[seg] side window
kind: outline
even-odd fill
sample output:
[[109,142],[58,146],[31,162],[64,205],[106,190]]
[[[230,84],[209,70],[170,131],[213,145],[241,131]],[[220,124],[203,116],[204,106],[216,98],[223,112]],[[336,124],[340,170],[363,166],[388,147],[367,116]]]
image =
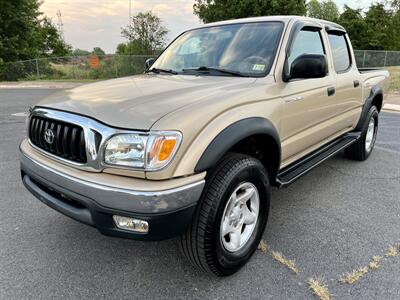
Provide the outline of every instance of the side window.
[[342,35],[328,34],[329,42],[331,47],[333,59],[335,70],[337,73],[345,71],[351,66],[351,59],[345,35]]
[[321,36],[319,31],[314,31],[302,29],[297,35],[291,46],[290,53],[288,60],[288,70],[290,70],[292,62],[301,55],[306,54],[321,54],[321,55],[325,54],[324,48],[322,42]]

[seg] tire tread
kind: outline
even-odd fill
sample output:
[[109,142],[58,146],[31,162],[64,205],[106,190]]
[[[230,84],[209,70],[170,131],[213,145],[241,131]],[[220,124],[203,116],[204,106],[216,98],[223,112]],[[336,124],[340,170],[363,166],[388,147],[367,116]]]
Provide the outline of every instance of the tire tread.
[[228,153],[221,161],[213,171],[211,171],[211,175],[208,179],[191,224],[185,234],[182,235],[179,244],[181,251],[191,264],[207,273],[211,273],[220,276],[226,275],[219,270],[213,254],[210,236],[214,230],[210,220],[210,216],[215,215],[218,209],[218,203],[214,200],[222,195],[219,195],[225,190],[228,183],[232,180],[236,173],[236,170],[249,166],[256,166],[261,168],[266,172],[262,164],[257,160],[252,157],[246,155],[234,153]]

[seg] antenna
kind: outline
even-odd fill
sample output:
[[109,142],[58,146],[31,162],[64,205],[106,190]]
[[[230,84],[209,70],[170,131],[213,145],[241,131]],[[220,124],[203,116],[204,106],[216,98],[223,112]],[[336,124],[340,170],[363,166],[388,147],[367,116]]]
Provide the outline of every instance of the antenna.
[[64,25],[62,19],[62,15],[60,10],[58,10],[56,16],[57,14],[58,19],[57,26],[58,31],[61,39],[64,40],[64,32],[63,27]]

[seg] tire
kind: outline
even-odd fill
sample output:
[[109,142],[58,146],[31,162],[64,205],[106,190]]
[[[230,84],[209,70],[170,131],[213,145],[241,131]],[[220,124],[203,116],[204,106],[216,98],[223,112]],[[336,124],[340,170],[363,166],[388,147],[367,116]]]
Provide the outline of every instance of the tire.
[[[378,127],[378,118],[379,116],[377,108],[375,106],[371,106],[364,123],[361,132],[361,136],[359,140],[351,145],[345,149],[345,156],[350,159],[354,160],[363,161],[367,159],[371,153],[374,147],[377,135]],[[369,129],[372,123],[373,121],[373,133],[372,138],[368,135]]]
[[[270,200],[270,189],[267,171],[259,160],[242,154],[229,153],[220,162],[207,179],[205,187],[191,224],[185,234],[181,236],[180,243],[181,251],[194,266],[206,272],[221,276],[227,276],[236,272],[249,260],[259,244],[265,228],[268,216]],[[230,231],[226,235],[222,236],[223,231]],[[249,194],[249,200],[244,200]],[[235,228],[241,228],[231,232]]]

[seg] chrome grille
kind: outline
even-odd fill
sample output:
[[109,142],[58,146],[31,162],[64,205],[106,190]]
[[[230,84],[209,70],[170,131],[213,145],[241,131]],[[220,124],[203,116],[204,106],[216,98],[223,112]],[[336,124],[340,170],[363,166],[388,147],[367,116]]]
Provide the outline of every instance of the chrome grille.
[[[34,115],[31,118],[29,126],[29,137],[32,144],[41,149],[54,155],[79,163],[86,163],[87,161],[84,129],[83,130],[80,126],[44,117]],[[46,131],[52,135],[53,139],[51,143],[47,142],[45,137]]]

